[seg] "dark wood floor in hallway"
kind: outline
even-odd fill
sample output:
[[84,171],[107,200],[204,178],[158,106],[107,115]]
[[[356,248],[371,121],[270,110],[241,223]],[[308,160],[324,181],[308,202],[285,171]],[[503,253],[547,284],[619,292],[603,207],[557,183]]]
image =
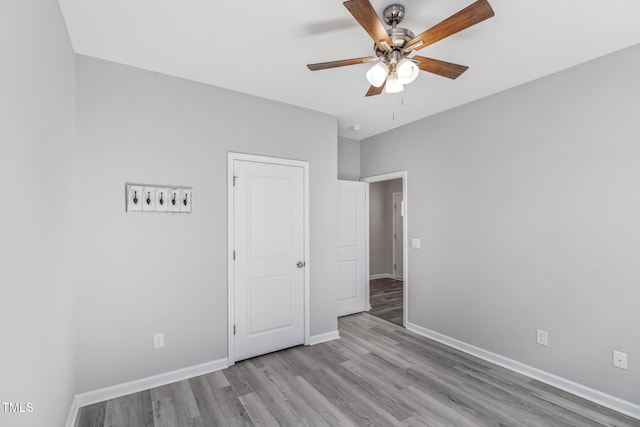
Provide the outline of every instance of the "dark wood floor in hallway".
[[496,366],[420,336],[366,313],[339,318],[340,339],[309,347],[297,347],[240,362],[228,369],[81,408],[76,427],[144,427],[281,426],[438,426],[457,427],[490,426],[640,426],[640,422],[518,374]]
[[370,281],[370,298],[371,310],[368,312],[373,315],[401,326],[403,325],[403,281],[390,278],[381,278],[379,279],[374,279]]

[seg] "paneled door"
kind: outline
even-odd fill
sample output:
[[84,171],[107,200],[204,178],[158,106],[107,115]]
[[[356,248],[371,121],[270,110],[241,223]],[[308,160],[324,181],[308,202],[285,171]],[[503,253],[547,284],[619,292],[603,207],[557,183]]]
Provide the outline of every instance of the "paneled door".
[[363,182],[338,180],[338,273],[337,288],[338,302],[338,317],[367,310],[366,291],[367,278],[366,265],[366,190],[368,184]]
[[233,220],[234,272],[234,357],[236,361],[304,343],[305,276],[304,241],[304,172],[302,167],[240,160],[233,160],[233,196],[234,216]]

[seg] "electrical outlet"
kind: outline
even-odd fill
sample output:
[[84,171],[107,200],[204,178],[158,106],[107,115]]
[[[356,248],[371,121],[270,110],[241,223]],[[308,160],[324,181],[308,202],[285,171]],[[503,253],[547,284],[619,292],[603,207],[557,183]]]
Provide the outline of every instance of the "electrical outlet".
[[155,211],[155,204],[156,198],[155,191],[155,187],[143,187],[142,204],[142,211]]
[[548,345],[548,332],[543,330],[537,329],[536,332],[536,339],[537,343],[541,345],[546,346]]
[[131,212],[142,211],[142,199],[143,187],[131,185],[126,185],[127,195],[127,200],[126,211]]
[[613,366],[622,369],[627,369],[627,354],[623,352],[615,350],[613,350]]
[[164,339],[164,334],[162,333],[157,333],[153,335],[153,345],[154,349],[158,349],[164,347],[165,344]]
[[168,210],[169,188],[156,188],[155,193],[155,203],[156,211],[161,212],[167,212]]

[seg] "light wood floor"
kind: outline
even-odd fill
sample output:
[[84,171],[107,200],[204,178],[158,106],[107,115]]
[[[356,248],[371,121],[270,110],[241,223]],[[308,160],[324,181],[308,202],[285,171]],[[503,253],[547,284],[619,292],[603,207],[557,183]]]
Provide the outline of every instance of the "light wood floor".
[[370,299],[371,309],[368,313],[401,326],[403,325],[403,281],[390,278],[382,278],[380,279],[374,279],[370,281]]
[[479,426],[640,426],[640,422],[523,376],[485,362],[412,333],[391,323],[365,313],[339,318],[341,339],[309,347],[298,347],[247,360],[221,371],[82,408],[79,412],[76,426],[163,427],[199,427],[244,425],[325,426],[378,425],[470,427]]

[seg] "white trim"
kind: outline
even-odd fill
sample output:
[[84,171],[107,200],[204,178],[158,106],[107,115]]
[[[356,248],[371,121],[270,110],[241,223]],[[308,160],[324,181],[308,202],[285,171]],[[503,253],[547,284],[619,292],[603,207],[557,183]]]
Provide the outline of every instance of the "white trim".
[[370,238],[370,227],[369,222],[370,210],[369,201],[370,197],[369,192],[369,183],[366,183],[365,194],[365,278],[366,282],[365,287],[365,311],[371,311],[370,294],[370,280],[373,278],[370,275],[370,262],[369,258],[370,250],[369,242]]
[[409,283],[408,279],[409,275],[409,258],[410,254],[408,250],[409,246],[408,225],[409,221],[408,206],[408,201],[409,197],[408,190],[408,175],[407,171],[403,171],[403,206],[404,210],[403,223],[403,282],[403,324],[405,327],[409,323],[408,319],[409,313],[408,303],[409,287]]
[[393,274],[389,273],[380,273],[382,274],[378,274],[370,275],[369,279],[372,280],[384,278],[389,278],[394,279]]
[[334,331],[316,335],[310,337],[310,345],[314,345],[330,341],[335,340],[340,338],[338,329]]
[[79,408],[77,396],[74,396],[70,408],[65,426],[68,427],[74,427],[76,422],[77,415]]
[[224,369],[229,366],[227,358],[216,360],[144,378],[79,394],[74,397],[66,427],[73,427],[78,409],[81,407],[142,391],[184,380]]
[[403,178],[406,174],[406,170],[402,170],[404,171],[399,171],[393,172],[361,178],[361,181],[371,183],[383,181],[391,180],[399,178]]
[[[403,249],[404,253],[403,262],[403,280],[404,284],[403,301],[403,325],[405,328],[408,323],[409,310],[408,309],[409,283],[409,251],[408,242],[409,204],[408,181],[408,172],[405,170],[362,178],[361,181],[370,183],[401,178],[403,186],[404,215],[403,220]],[[369,249],[367,252],[367,268],[369,268]],[[367,300],[370,301],[369,290],[367,287]],[[369,235],[369,226],[367,220],[367,235]],[[367,219],[369,215],[369,211],[367,207]],[[370,200],[367,206],[368,207]]]
[[633,403],[599,391],[556,375],[486,350],[409,322],[406,329],[487,361],[537,380],[595,403],[629,416],[640,420],[640,406]]
[[309,162],[299,162],[297,164],[303,167],[304,177],[304,258],[305,262],[304,275],[304,293],[305,303],[304,328],[304,345],[310,345],[310,271],[311,267],[310,234],[310,181]]
[[234,287],[233,232],[234,228],[233,217],[234,213],[233,208],[234,204],[233,193],[233,164],[235,160],[301,167],[303,169],[304,181],[304,257],[305,264],[304,273],[304,345],[310,345],[310,271],[311,267],[310,246],[310,209],[309,162],[305,161],[232,152],[228,152],[227,173],[227,212],[228,228],[227,233],[228,247],[227,251],[228,263],[227,269],[228,285],[228,365],[232,366],[235,362],[233,329],[235,316],[234,309]]
[[233,190],[234,170],[232,157],[232,153],[228,153],[227,178],[227,219],[228,225],[227,236],[228,246],[227,251],[228,263],[227,267],[228,291],[228,333],[227,340],[228,344],[227,349],[229,366],[233,365],[235,361],[234,332],[234,324],[235,314],[234,309],[235,305],[234,296],[234,281],[235,281],[233,264],[234,238],[234,212],[233,208],[234,204]]
[[[403,202],[403,192],[392,192],[392,234],[395,236],[397,232],[396,227],[396,220],[397,210],[395,207],[395,202],[396,196],[400,196],[401,200],[400,204],[401,216],[402,218]],[[392,262],[394,267],[393,269],[392,276],[394,279],[402,281],[403,277],[397,277],[396,260],[396,240],[394,237],[392,245]],[[404,268],[404,262],[403,265]]]

